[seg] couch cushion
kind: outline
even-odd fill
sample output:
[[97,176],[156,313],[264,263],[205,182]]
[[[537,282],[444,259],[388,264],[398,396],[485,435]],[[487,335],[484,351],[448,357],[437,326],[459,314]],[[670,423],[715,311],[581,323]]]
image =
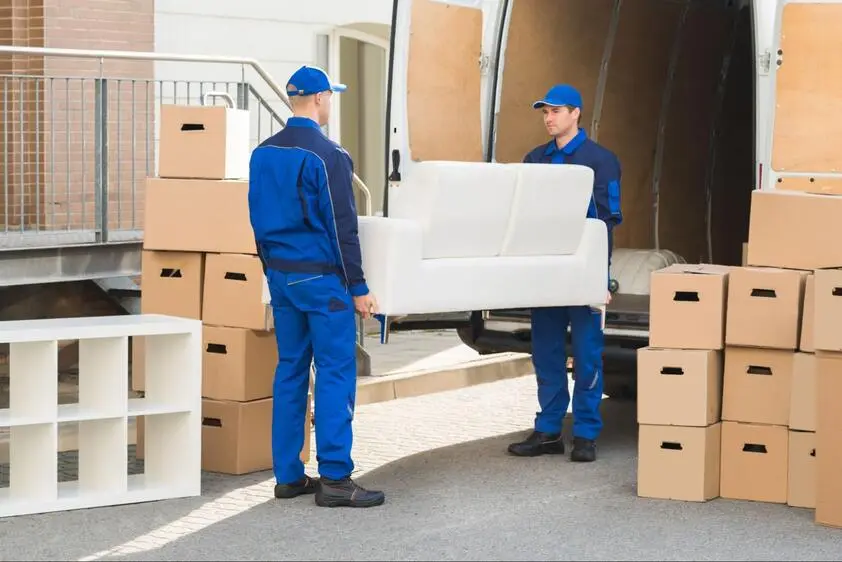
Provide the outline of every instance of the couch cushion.
[[416,220],[421,224],[423,245],[423,258],[493,257],[500,255],[509,220],[516,182],[516,168],[506,164],[435,161],[414,162],[400,185],[390,190],[389,217]]
[[580,243],[593,188],[593,170],[587,167],[575,165],[513,164],[518,173],[512,209],[501,255],[508,256],[569,255],[575,253]]

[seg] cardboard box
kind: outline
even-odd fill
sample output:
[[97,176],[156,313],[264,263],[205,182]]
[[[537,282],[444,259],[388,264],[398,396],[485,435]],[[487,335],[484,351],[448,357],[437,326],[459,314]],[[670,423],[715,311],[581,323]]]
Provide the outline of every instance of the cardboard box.
[[722,418],[726,421],[787,426],[790,420],[790,410],[792,379],[795,353],[790,351],[767,349],[726,347],[724,365],[724,385]]
[[746,346],[796,350],[799,344],[802,305],[806,273],[797,271],[769,268],[734,268],[729,276],[726,333],[726,345]]
[[201,320],[204,265],[204,255],[200,253],[153,251],[142,251],[142,275],[141,312],[145,314],[162,314]]
[[248,182],[242,181],[165,179],[147,178],[145,195],[146,200],[143,248],[149,250],[162,250],[195,252],[256,254],[255,238],[250,222],[248,204]]
[[131,389],[137,392],[141,392],[145,391],[145,348],[144,346],[145,336],[134,336],[130,338],[131,344]]
[[796,353],[793,362],[789,424],[789,429],[794,430],[812,432],[816,432],[816,410],[817,406],[816,379],[817,362],[815,355],[808,353]]
[[[237,475],[271,469],[273,465],[271,435],[273,398],[248,402],[233,402],[202,399],[202,470]],[[300,457],[303,462],[308,462],[310,455],[310,396],[308,395],[307,411],[304,427],[304,443]]]
[[720,421],[722,388],[722,355],[720,351],[659,349],[648,347],[639,349],[637,353],[638,386],[637,395],[638,423],[649,425],[670,425],[706,427]]
[[725,329],[725,303],[730,267],[705,264],[675,264],[652,273],[650,292],[650,346],[659,348],[702,349],[718,350],[723,348]]
[[720,495],[724,498],[786,504],[788,487],[788,429],[784,426],[772,426],[722,421],[722,441]]
[[248,179],[250,153],[249,138],[250,124],[249,111],[220,106],[195,106],[163,104],[160,109],[159,176],[165,178],[237,179]]
[[828,242],[842,239],[842,222],[838,221],[842,213],[842,197],[775,191],[752,191],[747,261],[749,265],[810,270],[820,268],[842,266],[842,245]]
[[789,431],[789,459],[787,504],[794,507],[815,508],[816,500],[816,441],[814,432]]
[[205,325],[203,329],[203,374],[202,393],[203,397],[217,400],[246,402],[272,397],[274,375],[278,362],[277,344],[274,333]]
[[813,308],[814,318],[813,346],[815,350],[832,351],[842,351],[842,269],[821,269],[815,271],[814,304]]
[[816,458],[816,493],[815,519],[816,523],[834,527],[842,527],[842,456],[842,408],[839,401],[842,396],[842,354],[817,352],[816,361],[817,390],[816,447],[818,454]]
[[813,337],[815,321],[815,275],[807,275],[805,283],[804,297],[802,309],[802,317],[799,350],[806,352],[815,352],[814,337]]
[[641,425],[639,429],[638,458],[638,496],[643,497],[692,501],[705,501],[715,498],[719,495],[720,481],[720,438],[721,424],[718,423],[707,427],[692,427]]
[[206,259],[204,282],[203,319],[206,324],[218,326],[235,327],[256,330],[271,330],[273,326],[272,308],[262,302],[264,276],[261,262],[256,256],[229,254],[209,254]]

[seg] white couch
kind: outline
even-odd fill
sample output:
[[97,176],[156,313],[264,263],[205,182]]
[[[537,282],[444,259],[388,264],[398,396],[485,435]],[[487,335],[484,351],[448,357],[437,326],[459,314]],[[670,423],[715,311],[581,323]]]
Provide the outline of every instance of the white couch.
[[592,194],[593,172],[588,167],[573,165],[506,164],[429,161],[414,163],[409,177],[390,191],[389,217],[359,217],[359,228],[363,265],[369,287],[378,299],[381,313],[390,316],[398,315],[553,306],[602,305],[606,300],[608,276],[606,226],[599,220],[585,218]]

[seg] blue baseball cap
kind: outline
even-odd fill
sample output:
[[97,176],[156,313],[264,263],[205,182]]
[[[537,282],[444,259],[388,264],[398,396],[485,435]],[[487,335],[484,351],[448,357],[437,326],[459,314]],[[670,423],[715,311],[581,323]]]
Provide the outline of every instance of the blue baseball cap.
[[305,96],[327,91],[338,92],[342,92],[346,90],[347,86],[343,84],[333,84],[325,71],[319,68],[305,65],[296,71],[289,80],[286,86],[287,95],[292,96]]
[[547,106],[555,107],[568,106],[581,109],[582,105],[582,99],[580,93],[572,86],[565,84],[560,84],[552,87],[542,99],[533,103],[533,110]]

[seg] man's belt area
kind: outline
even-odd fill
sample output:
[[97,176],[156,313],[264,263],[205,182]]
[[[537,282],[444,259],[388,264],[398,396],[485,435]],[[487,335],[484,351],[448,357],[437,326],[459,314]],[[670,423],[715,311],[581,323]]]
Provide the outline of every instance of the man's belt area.
[[334,274],[342,277],[343,273],[342,269],[332,264],[313,262],[294,261],[271,258],[263,259],[265,268],[287,273],[324,274]]

